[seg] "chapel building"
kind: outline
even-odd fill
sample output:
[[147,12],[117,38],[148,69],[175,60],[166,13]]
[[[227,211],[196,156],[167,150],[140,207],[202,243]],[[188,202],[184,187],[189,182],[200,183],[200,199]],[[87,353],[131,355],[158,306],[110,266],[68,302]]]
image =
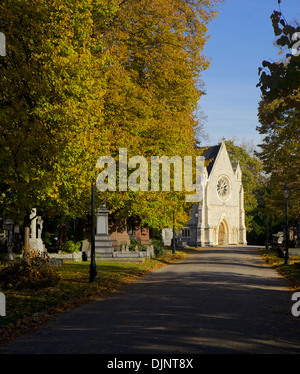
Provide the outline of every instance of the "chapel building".
[[244,209],[244,194],[242,182],[242,173],[239,163],[231,163],[226,147],[225,142],[222,144],[205,148],[203,153],[207,166],[204,167],[204,172],[201,179],[201,186],[203,198],[201,202],[194,205],[191,213],[189,224],[181,231],[181,241],[189,246],[202,247],[206,246],[227,245],[246,245],[246,233]]

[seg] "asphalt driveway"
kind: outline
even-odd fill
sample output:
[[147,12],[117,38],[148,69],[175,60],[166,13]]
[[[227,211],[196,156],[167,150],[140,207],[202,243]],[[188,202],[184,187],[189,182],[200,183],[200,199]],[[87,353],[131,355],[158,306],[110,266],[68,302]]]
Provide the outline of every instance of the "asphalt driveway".
[[151,354],[254,353],[300,353],[300,317],[294,317],[291,312],[293,291],[289,289],[287,283],[261,259],[255,247],[223,247],[202,249],[196,254],[191,255],[181,262],[161,268],[107,298],[94,301],[70,312],[59,316],[46,326],[31,334],[20,337],[6,346],[0,348],[0,353],[59,353],[84,354],[88,353],[111,354]]

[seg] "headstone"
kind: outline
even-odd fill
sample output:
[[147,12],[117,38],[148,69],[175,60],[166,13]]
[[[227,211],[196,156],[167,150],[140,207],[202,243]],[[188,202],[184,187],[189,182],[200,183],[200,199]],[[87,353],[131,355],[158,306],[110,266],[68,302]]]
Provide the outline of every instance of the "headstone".
[[88,239],[84,239],[82,243],[82,255],[83,261],[87,261],[88,257],[89,259],[91,255],[91,243]]
[[125,253],[129,252],[129,247],[127,243],[121,243],[121,253]]
[[57,258],[51,258],[50,262],[50,266],[57,267],[61,267],[63,264],[63,259]]
[[95,238],[95,253],[96,257],[112,257],[113,249],[112,245],[108,231],[108,217],[109,211],[106,207],[105,203],[103,203],[103,206],[98,208],[97,211],[96,233]]

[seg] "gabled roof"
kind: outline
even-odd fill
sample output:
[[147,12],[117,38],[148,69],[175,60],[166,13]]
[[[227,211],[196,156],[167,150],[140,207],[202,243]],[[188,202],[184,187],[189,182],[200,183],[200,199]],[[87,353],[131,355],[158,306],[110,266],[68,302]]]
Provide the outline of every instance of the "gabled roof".
[[219,145],[212,146],[208,147],[202,148],[199,149],[204,149],[202,156],[204,156],[204,157],[206,161],[210,161],[207,167],[208,176],[209,176],[212,169],[215,161],[219,152],[221,145],[221,144]]

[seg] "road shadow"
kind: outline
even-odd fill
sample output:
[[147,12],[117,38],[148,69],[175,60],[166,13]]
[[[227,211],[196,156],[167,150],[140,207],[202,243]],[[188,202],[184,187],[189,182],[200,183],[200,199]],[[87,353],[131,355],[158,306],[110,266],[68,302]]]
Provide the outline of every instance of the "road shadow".
[[291,293],[284,280],[268,267],[264,266],[258,253],[252,248],[218,248],[198,250],[180,262],[161,268],[131,284],[104,300],[100,299],[59,317],[46,328],[33,335],[21,338],[7,347],[7,353],[88,353],[111,354],[158,354],[175,353],[179,354],[228,353],[300,353],[299,337],[300,333],[299,320],[291,315]]

